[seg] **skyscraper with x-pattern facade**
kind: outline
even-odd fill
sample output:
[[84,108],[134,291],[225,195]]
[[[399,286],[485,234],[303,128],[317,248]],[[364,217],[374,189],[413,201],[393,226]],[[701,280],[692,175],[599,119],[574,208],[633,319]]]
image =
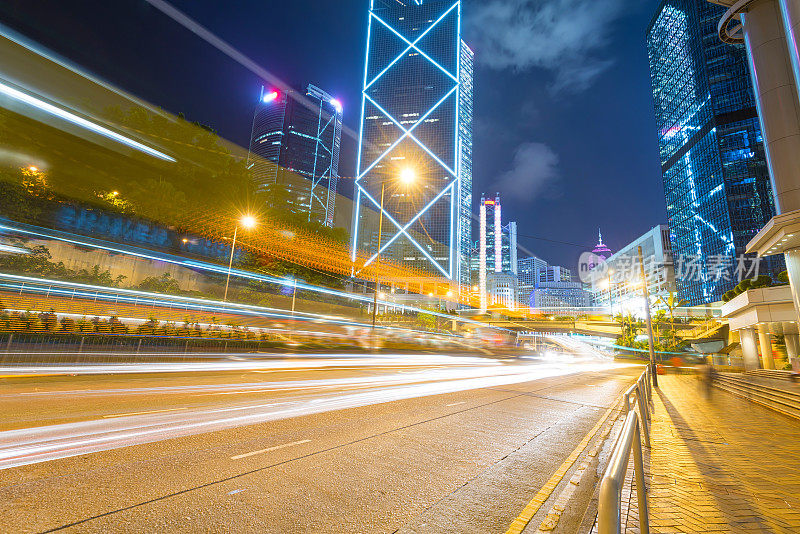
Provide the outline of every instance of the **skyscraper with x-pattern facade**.
[[[461,39],[461,1],[424,1],[372,0],[370,5],[359,142],[352,243],[354,259],[356,248],[370,251],[368,265],[380,257],[459,282],[468,283],[468,260],[471,238],[472,52]],[[383,229],[379,244],[373,218],[365,217],[365,210],[379,210],[383,191]],[[401,180],[410,174],[414,180]]]

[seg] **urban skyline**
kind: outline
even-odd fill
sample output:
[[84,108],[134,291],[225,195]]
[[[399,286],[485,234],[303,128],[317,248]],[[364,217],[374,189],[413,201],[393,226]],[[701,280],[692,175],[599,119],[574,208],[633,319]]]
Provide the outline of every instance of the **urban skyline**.
[[8,0],[0,3],[0,334],[3,422],[0,428],[0,532],[506,532],[800,532],[800,496],[791,466],[800,443],[800,213],[800,0],[377,0],[220,3],[209,0]]
[[[657,4],[655,0],[606,13],[617,22],[601,31],[609,41],[592,49],[605,68],[591,79],[591,97],[587,99],[584,84],[562,95],[549,90],[559,66],[526,64],[517,73],[494,66],[488,38],[478,27],[481,10],[464,5],[463,40],[474,45],[476,77],[474,175],[474,191],[501,191],[520,228],[519,244],[557,264],[572,265],[583,250],[579,245],[592,243],[598,225],[603,227],[613,249],[631,240],[643,230],[664,221],[663,209],[655,203],[664,198],[653,135],[651,107],[646,50],[641,46],[642,34]],[[0,8],[10,23],[17,22],[35,38],[58,53],[67,51],[90,70],[175,113],[182,112],[192,120],[211,125],[225,137],[246,148],[250,141],[252,109],[266,80],[234,68],[188,33],[174,32],[172,27],[153,26],[154,12],[150,8],[117,18],[112,5],[104,6],[97,12],[78,13],[55,5],[39,11],[15,5],[15,9],[31,11],[16,19],[13,10]],[[220,33],[247,55],[298,89],[310,81],[341,99],[345,110],[340,171],[342,192],[350,198],[355,167],[360,106],[367,24],[367,1],[334,6],[301,0],[281,7],[287,20],[306,20],[301,26],[284,24],[281,17],[238,17],[234,11],[212,2],[179,2],[175,5],[213,31]],[[535,195],[515,189],[512,182],[497,183],[499,177],[514,169],[514,155],[519,147],[519,165],[528,165],[526,156],[539,154],[539,143],[549,148],[541,148],[542,173],[551,167],[558,172],[549,186]],[[623,164],[606,132],[611,123],[618,125],[618,134],[633,148]],[[632,224],[615,223],[605,207],[627,202]],[[110,44],[98,54],[83,54],[80,44],[99,39]],[[536,219],[563,220],[546,235],[538,230]],[[241,12],[258,13],[260,5],[250,0],[242,0]],[[131,33],[125,19],[153,30],[147,34]],[[203,62],[175,61],[171,53],[205,58]],[[182,83],[159,83],[179,71]],[[502,117],[523,117],[498,129]],[[131,65],[129,72],[122,73],[115,65]],[[211,71],[226,72],[224,76],[208,77]],[[42,25],[29,24],[37,16]],[[171,44],[165,55],[163,42]],[[145,66],[139,57],[150,58]],[[44,26],[55,30],[43,33]],[[526,211],[526,203],[536,207]]]

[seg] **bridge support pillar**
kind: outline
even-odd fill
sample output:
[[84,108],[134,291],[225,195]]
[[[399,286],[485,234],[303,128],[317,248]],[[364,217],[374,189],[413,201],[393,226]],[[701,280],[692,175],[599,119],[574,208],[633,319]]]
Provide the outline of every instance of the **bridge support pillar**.
[[799,357],[798,356],[798,348],[800,348],[800,335],[793,333],[788,333],[784,335],[788,359],[791,363],[792,359]]
[[742,346],[744,365],[746,370],[758,369],[760,366],[756,333],[754,328],[744,328],[739,331],[741,348]]
[[759,329],[758,333],[758,337],[761,353],[761,361],[763,369],[775,369],[770,333],[765,329]]

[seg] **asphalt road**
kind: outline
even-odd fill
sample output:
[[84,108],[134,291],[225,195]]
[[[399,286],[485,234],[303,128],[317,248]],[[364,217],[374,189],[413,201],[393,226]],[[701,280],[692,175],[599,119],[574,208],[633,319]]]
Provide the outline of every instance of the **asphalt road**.
[[0,378],[0,531],[5,532],[426,532],[502,532],[638,374],[639,369],[595,361],[537,361],[438,356],[325,356],[319,355],[206,367],[146,368],[139,372],[105,374],[110,369],[77,367],[67,375]]

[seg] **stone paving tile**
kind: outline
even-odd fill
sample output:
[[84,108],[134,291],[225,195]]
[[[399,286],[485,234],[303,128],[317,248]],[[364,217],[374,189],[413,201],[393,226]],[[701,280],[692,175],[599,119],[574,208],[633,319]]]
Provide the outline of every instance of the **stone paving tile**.
[[[800,532],[800,471],[795,460],[800,456],[800,422],[781,415],[718,390],[714,390],[708,399],[696,376],[659,376],[660,389],[654,391],[654,410],[651,431],[652,450],[646,454],[645,465],[649,484],[648,493],[652,533],[706,532]],[[624,490],[626,527],[624,532],[638,532],[638,505],[630,471]]]

